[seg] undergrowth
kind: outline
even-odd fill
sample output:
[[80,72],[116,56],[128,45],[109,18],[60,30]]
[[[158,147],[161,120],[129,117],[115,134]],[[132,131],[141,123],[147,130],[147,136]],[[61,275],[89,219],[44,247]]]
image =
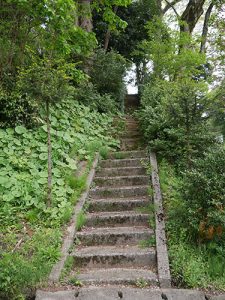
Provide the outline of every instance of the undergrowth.
[[182,187],[184,184],[182,175],[177,175],[174,167],[165,161],[162,161],[160,165],[160,181],[163,194],[164,202],[166,213],[166,226],[169,252],[169,256],[173,282],[177,287],[194,288],[199,287],[213,290],[217,289],[221,290],[225,290],[225,259],[223,254],[224,244],[223,240],[216,242],[211,240],[203,242],[200,239],[198,243],[193,242],[190,237],[190,228],[185,222],[187,211],[187,207],[182,195]]
[[[61,238],[63,225],[70,220],[74,205],[82,192],[86,187],[86,178],[88,169],[91,165],[97,151],[103,147],[112,148],[118,146],[118,141],[112,137],[113,131],[112,127],[113,117],[105,114],[101,114],[75,102],[75,99],[67,99],[58,104],[51,112],[52,157],[53,165],[52,207],[46,207],[47,169],[47,130],[42,113],[38,121],[40,125],[32,129],[28,129],[21,125],[14,128],[0,129],[0,187],[0,299],[16,299],[45,279],[54,263],[59,259]],[[80,161],[86,161],[86,173],[78,177]]]

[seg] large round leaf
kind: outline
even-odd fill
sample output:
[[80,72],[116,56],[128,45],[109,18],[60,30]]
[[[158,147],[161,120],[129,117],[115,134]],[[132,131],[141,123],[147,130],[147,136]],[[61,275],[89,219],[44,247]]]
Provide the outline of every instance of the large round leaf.
[[46,160],[47,160],[48,156],[47,153],[42,153],[39,155],[39,159],[43,161]]
[[0,177],[0,185],[4,186],[7,182],[8,182],[9,178],[8,176],[3,176],[5,177],[1,176]]
[[15,132],[19,134],[22,134],[26,132],[26,128],[23,126],[16,126],[15,128]]

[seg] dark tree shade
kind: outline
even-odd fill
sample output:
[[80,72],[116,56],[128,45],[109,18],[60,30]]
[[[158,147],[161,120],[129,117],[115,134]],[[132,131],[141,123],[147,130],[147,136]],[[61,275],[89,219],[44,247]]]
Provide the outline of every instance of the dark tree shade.
[[[132,54],[134,50],[136,50],[138,44],[147,37],[147,30],[145,27],[146,23],[151,19],[153,15],[157,14],[157,6],[154,0],[140,0],[132,3],[129,7],[119,7],[117,11],[117,15],[128,24],[125,30],[118,33],[114,32],[111,32],[108,50],[112,49],[117,51],[128,59],[135,60]],[[100,13],[94,12],[93,15],[94,30],[96,34],[99,43],[102,47],[104,46],[105,38],[108,28],[107,24],[102,21],[102,17]]]

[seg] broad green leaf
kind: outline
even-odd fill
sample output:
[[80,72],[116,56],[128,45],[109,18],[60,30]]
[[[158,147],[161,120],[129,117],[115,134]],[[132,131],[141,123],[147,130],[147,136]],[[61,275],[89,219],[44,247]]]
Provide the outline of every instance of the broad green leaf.
[[47,153],[42,153],[39,155],[39,159],[43,161],[45,161],[49,158],[48,157]]
[[16,126],[15,128],[15,132],[19,134],[24,134],[26,132],[26,128],[25,127],[20,125],[21,126]]

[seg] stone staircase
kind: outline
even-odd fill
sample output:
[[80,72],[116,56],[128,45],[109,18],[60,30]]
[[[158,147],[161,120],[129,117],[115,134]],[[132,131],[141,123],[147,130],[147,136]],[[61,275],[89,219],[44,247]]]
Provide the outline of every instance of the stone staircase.
[[126,122],[126,131],[122,139],[121,145],[122,151],[111,154],[109,158],[105,160],[101,160],[94,179],[94,183],[89,195],[88,210],[87,218],[85,226],[76,236],[76,245],[70,255],[74,258],[74,268],[69,276],[78,280],[84,285],[103,285],[107,284],[114,285],[158,285],[156,270],[156,252],[154,247],[142,248],[140,242],[151,239],[154,235],[154,231],[149,225],[150,217],[148,211],[148,207],[152,202],[148,194],[148,189],[150,182],[150,177],[146,175],[146,168],[142,165],[147,163],[146,151],[138,150],[140,146],[140,135],[137,122],[132,117],[127,117]]
[[[160,275],[160,267],[163,263],[163,258],[157,268],[156,256],[160,257],[156,251],[155,247],[141,247],[141,241],[148,241],[155,236],[154,229],[150,227],[149,205],[153,202],[148,195],[148,188],[150,184],[150,176],[146,175],[145,165],[147,161],[146,152],[142,150],[136,121],[130,117],[126,119],[126,132],[122,138],[121,152],[114,153],[106,160],[101,160],[94,179],[94,184],[89,194],[87,220],[85,226],[77,233],[70,255],[73,259],[72,269],[64,285],[57,285],[44,290],[37,290],[36,300],[112,300],[116,299],[133,300],[166,300],[203,300],[207,299],[214,300],[225,299],[223,296],[207,296],[204,292],[195,290],[164,289],[159,287]],[[159,274],[156,273],[159,268]]]

